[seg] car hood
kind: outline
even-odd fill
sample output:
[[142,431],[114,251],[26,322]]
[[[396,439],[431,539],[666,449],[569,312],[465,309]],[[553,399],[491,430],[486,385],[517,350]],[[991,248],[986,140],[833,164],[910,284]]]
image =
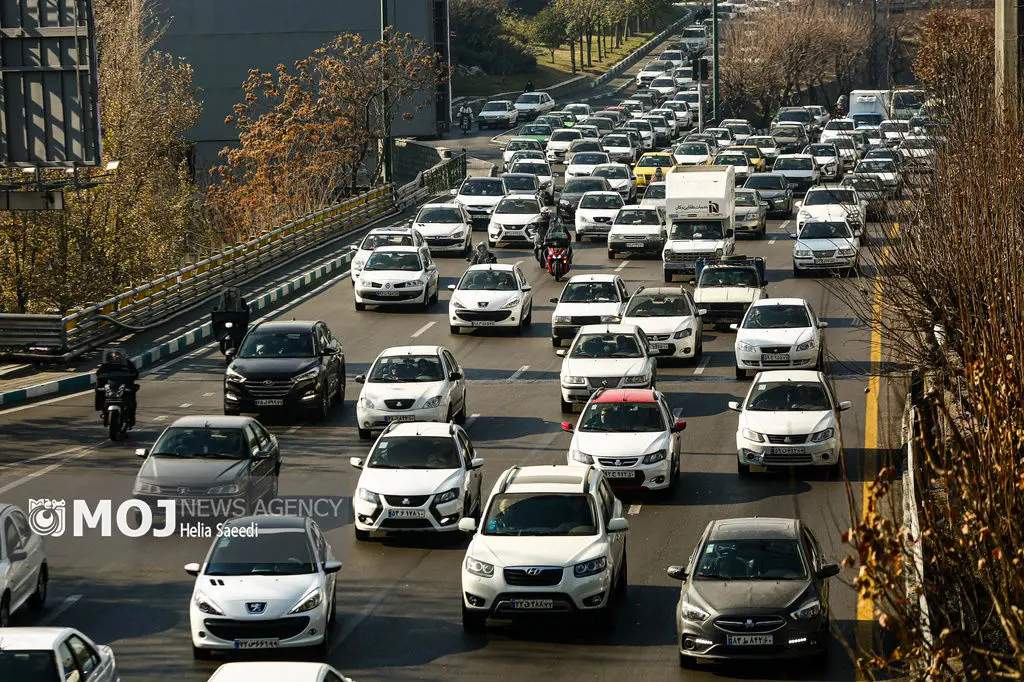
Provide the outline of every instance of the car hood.
[[687,593],[694,596],[720,614],[734,610],[765,609],[788,609],[807,590],[808,580],[790,580],[770,581],[766,580],[746,581],[738,580],[732,581],[692,580]]
[[738,287],[715,286],[711,287],[699,287],[694,290],[694,300],[701,303],[709,303],[738,302],[748,303],[758,300],[762,297],[762,289],[751,287]]
[[623,178],[606,178],[608,182],[612,189],[616,190],[630,186],[630,180]]
[[787,169],[783,170],[773,171],[785,177],[810,177],[814,175],[814,170]]
[[566,173],[570,173],[578,175],[590,175],[598,164],[577,164],[573,163],[566,167]]
[[722,239],[716,240],[706,239],[700,240],[672,240],[669,245],[672,252],[684,254],[694,252],[704,252],[713,249],[725,248],[726,240]]
[[[290,610],[297,606],[300,600],[319,584],[321,578],[317,572],[312,574],[271,576],[267,575],[224,576],[199,576],[194,590],[203,594],[222,610],[225,617],[249,620],[255,620],[252,614],[248,614],[247,603],[256,602],[266,602],[265,610],[258,618],[263,619],[272,619],[286,616]],[[218,584],[211,583],[215,578]]]
[[465,206],[485,206],[492,207],[496,205],[504,196],[471,196],[457,195],[455,200]]
[[594,316],[619,315],[621,310],[621,303],[614,301],[610,302],[559,302],[553,312],[553,316]]
[[815,156],[814,158],[816,163],[820,166],[826,166],[830,164],[837,165],[837,158],[832,156]]
[[610,154],[615,154],[630,153],[634,150],[630,147],[626,146],[613,146],[603,145],[604,151]]
[[783,189],[758,189],[757,191],[763,199],[773,199],[783,197],[786,195],[787,190]]
[[800,248],[814,250],[828,250],[846,248],[857,248],[853,239],[839,238],[829,238],[827,239],[801,239],[796,242],[794,249]]
[[807,213],[809,218],[821,218],[827,220],[842,220],[848,217],[851,212],[852,206],[848,207],[838,204],[823,204],[825,205],[801,206],[799,213]]
[[645,332],[648,336],[653,335],[669,334],[692,326],[694,319],[692,316],[682,316],[678,317],[623,317],[622,324],[628,325],[636,325]]
[[457,469],[415,469],[405,470],[364,468],[359,479],[358,487],[380,494],[389,495],[430,495],[459,486],[463,470]]
[[483,561],[501,566],[566,566],[607,554],[607,543],[599,536],[565,536],[545,537],[490,536],[476,534],[466,554]]
[[559,201],[566,201],[573,206],[577,206],[583,196],[583,192],[563,192],[558,197]]
[[549,140],[546,146],[547,150],[556,150],[563,151],[567,150],[573,140],[561,141]]
[[390,283],[407,282],[419,280],[422,275],[422,271],[413,272],[407,271],[367,270],[365,268],[361,271],[359,280],[360,284],[369,282],[384,283]]
[[229,484],[240,478],[249,470],[249,459],[194,458],[159,456],[150,456],[143,462],[137,477],[140,482],[147,482],[166,487],[180,486],[185,487],[206,488]]
[[673,156],[677,164],[688,165],[697,165],[706,163],[711,156],[707,154],[693,155],[687,155],[679,154]]
[[452,291],[451,304],[457,301],[469,309],[476,310],[493,310],[500,309],[513,300],[521,297],[521,292],[515,291],[461,290]]
[[743,411],[741,421],[741,427],[745,427],[757,432],[776,435],[807,434],[814,433],[834,425],[832,413],[827,411]]
[[230,368],[250,380],[256,378],[280,378],[284,376],[293,376],[313,367],[317,364],[317,360],[313,358],[294,358],[249,357],[245,358],[237,358],[231,363]]
[[492,214],[491,221],[500,225],[513,226],[522,226],[527,225],[542,220],[542,214]]
[[617,214],[619,209],[587,209],[579,208],[577,211],[577,216],[589,218],[600,217],[605,217],[611,219]]
[[641,236],[660,235],[662,229],[661,225],[653,224],[645,225],[613,225],[609,234],[618,235],[632,235]]
[[860,171],[855,174],[862,177],[873,177],[882,180],[896,180],[896,174],[892,172],[874,171]]
[[374,402],[393,399],[416,400],[418,403],[441,394],[444,387],[444,381],[434,382],[408,382],[396,383],[368,382],[364,384],[360,393],[360,398],[366,398]]
[[576,431],[570,450],[574,450],[595,456],[606,457],[622,457],[643,455],[668,447],[668,438],[665,432],[625,432],[621,433],[589,432]]
[[562,376],[607,377],[619,377],[644,374],[648,368],[646,358],[601,358],[595,359],[567,358],[563,360],[561,372]]
[[506,118],[512,115],[512,112],[506,111],[482,111],[477,114],[477,118]]
[[755,329],[740,328],[737,333],[737,340],[755,346],[790,346],[802,343],[813,337],[814,328]]
[[754,216],[758,216],[760,213],[760,207],[737,207],[734,214],[737,218],[741,217]]
[[460,232],[465,232],[467,228],[466,224],[458,223],[427,223],[423,224],[417,224],[413,227],[425,236],[446,236]]

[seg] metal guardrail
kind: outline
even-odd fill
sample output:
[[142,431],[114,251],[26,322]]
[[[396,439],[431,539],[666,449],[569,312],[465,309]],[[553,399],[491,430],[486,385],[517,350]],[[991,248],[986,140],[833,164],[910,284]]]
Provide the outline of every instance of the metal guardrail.
[[456,155],[429,169],[419,172],[414,180],[398,189],[397,206],[401,210],[425,201],[458,185],[467,175],[467,156],[465,152]]
[[906,589],[908,597],[917,601],[918,606],[920,633],[929,646],[932,642],[931,624],[928,602],[923,588],[925,577],[925,563],[919,517],[919,502],[917,492],[917,434],[918,422],[917,409],[912,403],[912,396],[908,395],[907,400],[909,406],[905,428],[907,441],[905,470],[903,484],[903,509],[905,525],[909,532],[907,540],[908,546],[908,563],[912,564],[906,574]]

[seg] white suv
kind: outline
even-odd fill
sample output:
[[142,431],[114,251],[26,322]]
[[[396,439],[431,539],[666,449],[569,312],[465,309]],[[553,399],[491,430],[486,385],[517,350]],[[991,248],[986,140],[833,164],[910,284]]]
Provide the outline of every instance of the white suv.
[[[13,504],[0,504],[0,628],[9,627],[10,615],[26,605],[37,611],[42,611],[45,604],[48,587],[48,570],[43,538],[33,531],[24,512]],[[55,512],[47,512],[49,518],[56,520]],[[39,518],[44,520],[48,517],[37,511]]]
[[453,423],[414,422],[392,425],[381,434],[365,460],[353,457],[349,463],[361,471],[353,501],[355,538],[360,541],[368,540],[372,531],[455,531],[460,519],[466,517],[479,518],[482,507],[481,491],[483,459],[478,458],[465,429]]
[[627,521],[622,515],[622,505],[598,469],[560,465],[515,467],[504,472],[492,489],[480,527],[472,517],[460,520],[459,529],[473,533],[461,571],[463,628],[468,632],[482,632],[488,618],[511,619],[521,616],[580,614],[594,615],[610,626],[615,598],[624,597],[628,583],[626,544]]

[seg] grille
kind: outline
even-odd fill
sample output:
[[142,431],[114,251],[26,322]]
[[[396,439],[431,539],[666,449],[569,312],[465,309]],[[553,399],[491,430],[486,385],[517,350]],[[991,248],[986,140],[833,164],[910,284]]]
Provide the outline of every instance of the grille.
[[269,620],[250,620],[208,619],[204,620],[204,626],[209,633],[220,639],[230,640],[239,639],[287,639],[295,637],[302,633],[309,623],[309,617],[297,617]]
[[375,292],[362,292],[361,297],[367,301],[371,301],[384,303],[415,299],[421,295],[421,291],[404,291],[396,293],[398,295],[382,295]]
[[446,237],[427,237],[426,240],[430,245],[441,246],[451,246],[458,245],[464,241],[461,239]]
[[250,380],[246,382],[245,387],[252,397],[256,399],[275,398],[281,398],[286,396],[291,390],[293,383],[291,380]]
[[779,629],[785,625],[785,620],[778,616],[757,616],[741,617],[732,616],[715,619],[714,623],[717,628],[728,633],[741,634],[769,633]]
[[763,346],[760,349],[762,353],[777,354],[786,353],[790,353],[790,347],[786,346],[773,347]]
[[743,313],[747,310],[748,303],[709,303],[704,305],[710,312],[719,313]]
[[831,258],[835,256],[837,250],[814,250],[813,254],[815,258]]
[[385,500],[391,507],[420,507],[427,501],[429,495],[406,496],[398,495],[384,495]]
[[387,408],[393,410],[411,409],[415,403],[414,399],[409,398],[405,399],[389,399],[384,401]]
[[630,467],[636,465],[638,458],[636,457],[630,457],[628,458],[599,458],[599,462],[602,466],[617,467]]
[[[563,568],[504,568],[504,576],[506,584],[518,586],[553,586],[557,585],[561,582],[563,574]],[[529,575],[527,571],[539,571],[538,575]]]
[[766,436],[769,442],[773,444],[802,444],[806,442],[808,437],[808,434],[784,435],[772,435],[768,434]]
[[486,213],[492,208],[488,206],[467,206],[466,209],[470,212],[479,212]]
[[583,325],[600,324],[600,316],[573,316],[569,319],[571,324],[581,326]]
[[808,465],[813,463],[813,457],[809,454],[804,454],[788,453],[786,454],[765,454],[763,461],[765,465],[795,466],[798,465]]
[[611,388],[616,388],[618,385],[621,379],[620,377],[589,377],[588,382],[590,388],[595,390],[602,387]]
[[426,519],[385,519],[378,528],[388,530],[410,530],[432,528],[430,521]]
[[596,222],[601,223],[611,223],[611,219],[610,217],[602,216],[596,216],[592,219]]
[[648,338],[652,341],[659,342],[668,340],[670,336],[669,334],[660,334],[656,335],[648,335]]
[[694,262],[698,259],[707,258],[711,258],[715,256],[714,252],[698,253],[678,253],[672,252],[666,255],[666,260],[674,262]]
[[510,317],[511,311],[507,310],[487,311],[460,310],[456,313],[459,318],[469,321],[502,321]]

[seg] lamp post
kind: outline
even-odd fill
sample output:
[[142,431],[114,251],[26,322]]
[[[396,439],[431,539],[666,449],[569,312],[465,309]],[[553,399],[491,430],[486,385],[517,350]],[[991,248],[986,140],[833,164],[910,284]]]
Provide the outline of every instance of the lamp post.
[[[383,109],[388,128],[384,133],[382,144],[382,179],[385,184],[391,183],[393,175],[392,140],[390,125],[390,116],[386,116],[390,109],[391,105],[388,92],[385,88],[383,95]],[[387,0],[381,0],[381,40],[384,41],[387,36],[387,17],[388,5]]]
[[713,120],[717,122],[719,118],[720,91],[719,88],[719,29],[718,0],[713,0],[712,4],[713,22],[713,62],[712,67],[713,71],[712,78]]

